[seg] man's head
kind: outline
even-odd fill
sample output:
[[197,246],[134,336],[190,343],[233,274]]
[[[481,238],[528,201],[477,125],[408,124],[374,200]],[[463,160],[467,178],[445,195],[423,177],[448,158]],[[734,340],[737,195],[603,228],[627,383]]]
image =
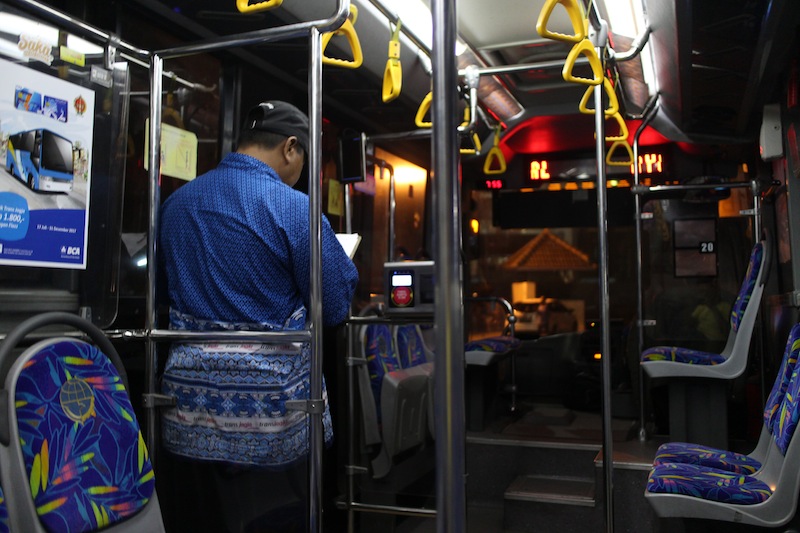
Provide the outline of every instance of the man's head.
[[280,101],[265,101],[248,111],[239,139],[238,152],[252,156],[271,166],[279,175],[284,183],[294,186],[300,177],[308,147],[309,120],[307,116],[293,105]]

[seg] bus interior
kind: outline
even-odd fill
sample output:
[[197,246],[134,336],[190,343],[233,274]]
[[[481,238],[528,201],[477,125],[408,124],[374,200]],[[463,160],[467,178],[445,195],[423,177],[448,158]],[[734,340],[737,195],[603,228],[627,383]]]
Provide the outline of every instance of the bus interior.
[[[234,151],[245,112],[264,99],[286,100],[308,113],[312,132],[306,167],[297,188],[307,193],[315,217],[325,216],[337,233],[355,235],[351,254],[360,276],[349,319],[337,328],[311,327],[312,395],[325,375],[336,439],[330,450],[312,442],[304,531],[424,533],[600,531],[673,533],[798,530],[800,447],[782,421],[798,419],[793,394],[794,336],[800,302],[800,154],[796,131],[800,122],[800,4],[794,0],[504,0],[493,2],[474,0],[136,0],[101,2],[65,0],[0,0],[0,64],[8,75],[0,90],[0,161],[14,161],[17,132],[37,129],[73,144],[58,154],[73,175],[69,190],[53,195],[16,176],[7,162],[0,192],[0,332],[5,338],[23,320],[52,310],[77,315],[101,329],[113,343],[126,370],[131,401],[153,464],[165,531],[182,531],[170,489],[170,457],[159,448],[159,378],[170,343],[183,338],[167,329],[167,309],[157,292],[157,213],[162,200]],[[702,461],[719,451],[758,465],[748,471]],[[675,443],[694,443],[702,458],[669,460]],[[0,486],[9,469],[0,449]],[[21,519],[7,493],[12,524]],[[312,246],[312,273],[322,260]],[[231,340],[211,334],[203,343]]]

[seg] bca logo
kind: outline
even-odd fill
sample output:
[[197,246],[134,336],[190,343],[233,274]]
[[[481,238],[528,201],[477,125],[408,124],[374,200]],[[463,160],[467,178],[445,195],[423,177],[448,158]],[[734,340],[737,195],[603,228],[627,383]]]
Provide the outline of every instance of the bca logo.
[[80,247],[69,246],[71,247],[62,246],[61,251],[62,254],[65,254],[69,256],[75,256],[80,255]]

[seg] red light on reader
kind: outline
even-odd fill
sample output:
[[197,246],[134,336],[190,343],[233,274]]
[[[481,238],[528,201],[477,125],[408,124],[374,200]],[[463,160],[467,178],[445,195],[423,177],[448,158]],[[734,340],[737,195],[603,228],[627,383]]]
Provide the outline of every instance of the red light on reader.
[[530,179],[533,181],[546,181],[550,180],[550,174],[548,170],[548,161],[544,160],[540,161],[532,161],[530,164]]

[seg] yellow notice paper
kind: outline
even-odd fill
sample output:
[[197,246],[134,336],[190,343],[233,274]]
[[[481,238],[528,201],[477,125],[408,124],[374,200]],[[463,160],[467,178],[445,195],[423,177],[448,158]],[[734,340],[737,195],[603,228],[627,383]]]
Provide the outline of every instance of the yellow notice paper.
[[[166,124],[161,125],[161,174],[189,181],[193,180],[196,176],[197,168],[197,158],[198,142],[197,137],[194,133]],[[149,171],[149,118],[145,127],[145,146],[144,155],[145,169]]]
[[328,194],[328,214],[332,215],[341,216],[343,212],[343,203],[344,201],[342,191],[341,183],[334,179],[329,179]]
[[60,59],[64,61],[81,67],[85,66],[85,55],[77,51],[70,49],[65,46],[60,46],[59,51]]

